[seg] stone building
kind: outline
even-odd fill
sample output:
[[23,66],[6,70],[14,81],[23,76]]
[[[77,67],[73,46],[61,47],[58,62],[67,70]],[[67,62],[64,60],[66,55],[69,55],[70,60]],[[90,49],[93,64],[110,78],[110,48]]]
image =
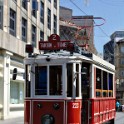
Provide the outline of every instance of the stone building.
[[[24,69],[23,60],[25,56],[27,56],[25,52],[25,44],[29,43],[33,45],[34,46],[34,50],[35,52],[39,52],[37,48],[38,48],[38,41],[40,40],[44,40],[44,41],[48,40],[48,38],[52,33],[56,33],[59,34],[59,0],[0,0],[0,119],[4,119],[8,118],[14,113],[15,117],[19,110],[23,110],[24,104],[24,81],[23,77]],[[17,78],[16,80],[12,80],[12,75],[14,67],[15,68],[17,68],[17,74],[18,72]]]
[[116,83],[116,97],[123,105],[124,103],[124,31],[115,31],[111,36],[110,38],[112,39],[104,45],[104,49],[103,54],[104,52],[104,59],[115,65],[116,75],[115,79]]

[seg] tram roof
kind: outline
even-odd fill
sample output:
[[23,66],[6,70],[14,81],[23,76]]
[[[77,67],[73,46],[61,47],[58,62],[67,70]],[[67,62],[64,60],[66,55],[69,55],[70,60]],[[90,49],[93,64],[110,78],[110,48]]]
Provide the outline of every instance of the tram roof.
[[57,59],[59,60],[63,60],[65,59],[68,60],[66,59],[71,60],[80,60],[89,61],[87,62],[91,63],[101,66],[105,66],[103,67],[108,68],[112,70],[115,70],[115,66],[99,57],[92,53],[80,53],[82,54],[78,53],[75,53],[75,52],[72,54],[71,55],[69,51],[59,50],[61,51],[54,52],[50,52],[42,54],[38,54],[37,56],[37,54],[32,56],[25,59],[25,63],[28,63],[26,62],[27,60],[30,64],[30,62],[33,63],[30,61],[34,60],[35,57],[35,60],[42,59],[51,58],[55,60]]

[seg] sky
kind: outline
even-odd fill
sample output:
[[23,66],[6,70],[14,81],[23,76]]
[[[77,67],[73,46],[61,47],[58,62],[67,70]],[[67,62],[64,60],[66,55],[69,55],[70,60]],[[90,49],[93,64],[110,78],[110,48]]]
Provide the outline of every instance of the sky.
[[[72,15],[75,16],[80,16],[93,15],[95,17],[101,17],[105,19],[105,21],[103,25],[99,26],[95,26],[94,29],[94,43],[96,48],[99,53],[103,53],[103,45],[110,41],[110,36],[116,31],[124,30],[124,0],[87,0],[87,4],[86,5],[86,0],[60,0],[60,6],[66,7],[72,9],[73,13]],[[103,20],[94,19],[95,23],[96,24],[98,25],[103,23]]]

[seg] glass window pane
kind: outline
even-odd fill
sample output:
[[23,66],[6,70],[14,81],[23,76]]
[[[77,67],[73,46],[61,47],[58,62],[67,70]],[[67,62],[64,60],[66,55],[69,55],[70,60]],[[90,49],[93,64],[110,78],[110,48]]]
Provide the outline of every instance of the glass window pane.
[[27,40],[27,20],[23,18],[22,19],[22,40],[25,41]]
[[24,84],[23,83],[15,82],[10,82],[10,103],[13,104],[17,104],[24,103]]
[[72,82],[73,84],[73,64],[67,64],[67,95],[68,97],[72,97],[72,92],[73,86]]
[[49,81],[50,89],[50,95],[62,95],[62,66],[50,66],[49,74],[50,78],[49,76],[50,83]]
[[45,66],[41,66],[39,67],[35,67],[35,95],[47,95],[47,67]]
[[[79,73],[77,73],[76,76],[76,97],[79,97]],[[76,72],[79,72],[79,64],[76,64]]]
[[113,75],[109,73],[109,89],[108,87],[109,91],[109,97],[112,97],[113,95]]
[[10,29],[10,34],[14,35],[15,37],[16,33],[16,12],[14,10],[10,9],[10,26],[9,31]]

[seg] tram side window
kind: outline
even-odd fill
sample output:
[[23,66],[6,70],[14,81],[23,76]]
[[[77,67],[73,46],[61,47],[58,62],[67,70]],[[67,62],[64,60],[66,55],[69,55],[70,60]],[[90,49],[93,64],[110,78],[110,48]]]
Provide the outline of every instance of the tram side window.
[[35,67],[35,95],[47,95],[47,67],[45,66],[39,66]]
[[103,97],[107,97],[108,96],[107,93],[108,95],[107,89],[108,91],[108,86],[107,88],[108,84],[107,72],[103,71]]
[[73,84],[72,86],[73,78],[73,64],[69,63],[67,65],[67,97],[72,97],[72,92]]
[[49,74],[49,78],[50,92],[49,90],[50,94],[51,95],[62,95],[62,66],[50,66]]
[[81,77],[81,84],[82,96],[84,99],[87,98],[89,98],[89,93],[90,93],[89,89],[90,81],[90,73],[89,72],[90,68],[90,64],[86,63],[82,63],[82,67],[81,72],[82,72]]
[[25,93],[26,97],[30,97],[31,85],[30,77],[31,65],[26,65],[25,70],[26,68],[25,72],[26,70],[25,74],[26,73],[25,77],[26,75],[26,83],[25,81],[26,85],[25,89],[26,91],[26,95]]
[[[79,73],[77,73],[76,78],[76,97],[79,97]],[[76,64],[76,72],[79,72],[79,64]]]
[[96,69],[96,97],[100,97],[101,95],[101,82],[102,84],[101,79],[101,70],[97,68]]
[[109,97],[112,97],[113,95],[113,75],[109,73],[109,86],[108,84],[109,88],[108,87],[109,90]]

